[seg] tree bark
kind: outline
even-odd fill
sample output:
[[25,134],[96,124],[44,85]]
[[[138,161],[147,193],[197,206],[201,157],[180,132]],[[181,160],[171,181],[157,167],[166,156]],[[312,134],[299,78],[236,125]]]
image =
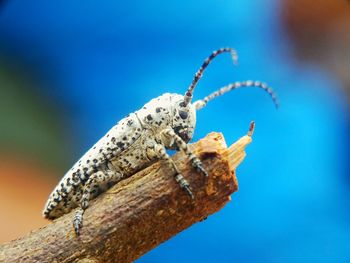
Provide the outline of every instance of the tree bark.
[[86,211],[84,215],[84,224],[79,237],[75,236],[72,224],[74,211],[61,217],[44,227],[33,231],[25,236],[0,246],[0,262],[132,262],[150,250],[193,224],[202,220],[219,210],[230,200],[230,196],[238,187],[235,170],[238,165],[245,157],[244,147],[251,142],[251,137],[247,134],[227,149],[223,136],[219,133],[211,133],[203,139],[192,145],[191,148],[203,162],[204,166],[209,173],[210,177],[206,178],[194,170],[186,157],[183,153],[178,153],[173,156],[174,161],[190,184],[195,197],[192,201],[174,180],[174,173],[165,162],[161,161],[155,163],[127,179],[119,183],[90,203],[90,207]]

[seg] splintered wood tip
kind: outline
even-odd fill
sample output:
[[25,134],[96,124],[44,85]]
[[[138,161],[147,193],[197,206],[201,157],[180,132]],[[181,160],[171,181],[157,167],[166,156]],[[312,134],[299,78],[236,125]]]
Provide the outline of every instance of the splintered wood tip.
[[251,121],[249,129],[247,135],[244,136],[230,146],[230,147],[226,149],[225,155],[229,163],[230,167],[231,170],[235,170],[240,163],[242,162],[246,155],[245,151],[245,147],[252,142],[252,135],[254,131],[255,125],[255,121]]
[[248,129],[248,134],[247,135],[251,137],[253,134],[255,127],[255,123],[256,122],[252,121],[250,123],[249,131]]

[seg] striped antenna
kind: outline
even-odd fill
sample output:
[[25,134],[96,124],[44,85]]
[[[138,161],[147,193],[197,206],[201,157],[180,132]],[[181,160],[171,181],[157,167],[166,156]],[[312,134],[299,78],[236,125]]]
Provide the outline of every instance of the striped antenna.
[[279,106],[279,102],[276,93],[266,84],[259,81],[255,81],[247,80],[249,81],[237,82],[233,83],[223,87],[207,96],[203,99],[195,102],[194,103],[196,110],[198,110],[206,106],[207,103],[211,100],[228,92],[235,89],[242,87],[257,87],[262,89],[266,91],[270,96],[274,103],[277,109]]
[[208,57],[205,60],[199,69],[196,73],[192,82],[184,96],[184,101],[182,105],[184,107],[186,107],[191,101],[193,96],[193,92],[198,82],[201,78],[203,73],[207,67],[216,56],[223,53],[227,52],[231,53],[232,61],[236,64],[238,60],[238,56],[236,51],[232,48],[221,48],[212,52],[212,54]]

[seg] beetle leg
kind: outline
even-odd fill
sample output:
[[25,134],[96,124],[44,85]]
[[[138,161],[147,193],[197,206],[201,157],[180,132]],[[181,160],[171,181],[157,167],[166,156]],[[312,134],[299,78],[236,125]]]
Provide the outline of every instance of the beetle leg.
[[83,217],[84,211],[89,207],[89,201],[93,196],[91,196],[101,190],[106,190],[102,188],[108,188],[109,184],[119,181],[123,175],[115,171],[107,170],[109,171],[98,171],[92,174],[86,182],[83,188],[83,193],[82,197],[80,201],[80,207],[76,211],[73,221],[73,224],[76,235],[79,236],[81,228],[83,224]]
[[166,129],[162,131],[163,135],[173,139],[177,145],[179,149],[183,151],[188,157],[192,165],[197,171],[201,173],[207,177],[208,175],[207,171],[204,168],[201,161],[190,149],[188,145],[180,136],[175,133],[173,129]]
[[167,154],[166,149],[163,145],[155,143],[154,143],[152,147],[152,151],[161,159],[165,160],[169,163],[176,173],[175,172],[174,178],[175,180],[179,185],[191,198],[192,199],[194,199],[194,196],[190,188],[190,185],[180,172],[176,165],[169,155]]

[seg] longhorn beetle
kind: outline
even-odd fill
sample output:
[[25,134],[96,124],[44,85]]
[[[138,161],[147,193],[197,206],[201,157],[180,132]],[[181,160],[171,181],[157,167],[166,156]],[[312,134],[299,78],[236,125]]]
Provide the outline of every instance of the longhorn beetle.
[[49,219],[57,218],[77,207],[73,222],[75,232],[78,236],[82,227],[84,211],[89,207],[89,201],[113,185],[138,171],[146,166],[152,161],[160,159],[166,160],[174,171],[174,178],[181,188],[193,199],[194,196],[188,183],[167,153],[167,149],[181,150],[185,152],[194,168],[204,176],[209,176],[200,160],[189,150],[188,143],[193,136],[196,120],[196,111],[206,106],[209,101],[232,90],[242,87],[257,87],[267,91],[278,108],[278,100],[273,90],[264,83],[257,81],[250,81],[236,82],[223,87],[201,100],[192,103],[193,92],[204,71],[214,58],[220,54],[227,52],[231,53],[233,61],[237,62],[237,52],[231,48],[222,48],[213,52],[203,63],[195,75],[193,80],[185,94],[166,93],[150,101],[137,111],[128,115],[120,121],[86,153],[73,166],[65,175],[50,195],[43,212],[43,216]]

